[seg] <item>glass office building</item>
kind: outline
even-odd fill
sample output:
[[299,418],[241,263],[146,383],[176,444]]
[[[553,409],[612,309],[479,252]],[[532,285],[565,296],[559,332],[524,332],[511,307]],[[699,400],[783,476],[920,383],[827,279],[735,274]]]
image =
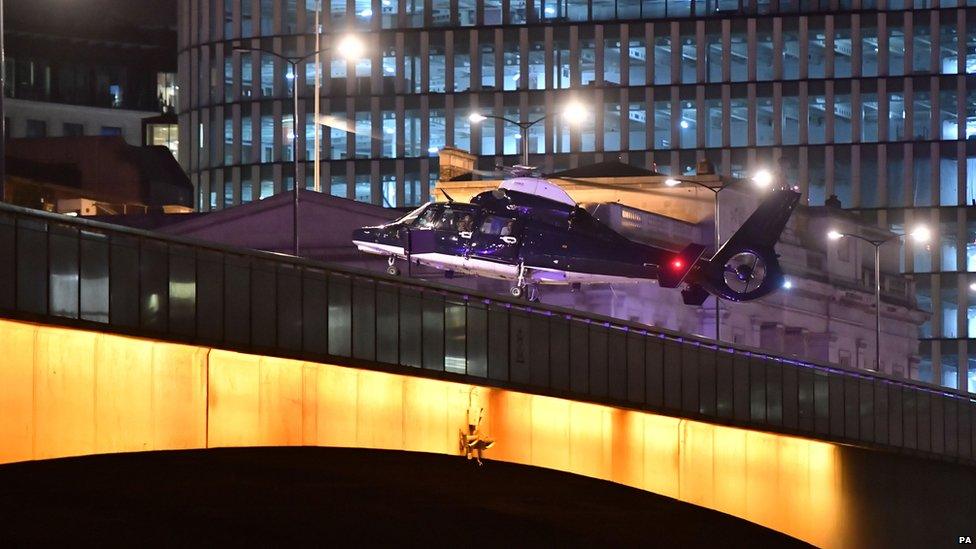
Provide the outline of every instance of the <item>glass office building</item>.
[[[366,43],[366,57],[355,61],[323,53],[321,111],[332,125],[321,127],[321,191],[387,206],[407,206],[427,200],[437,173],[436,150],[449,145],[480,154],[480,168],[517,163],[521,142],[518,128],[492,119],[473,125],[467,117],[473,111],[529,121],[557,112],[570,99],[589,105],[590,119],[577,127],[554,115],[530,129],[527,140],[533,163],[548,171],[614,159],[671,173],[689,173],[701,157],[711,159],[721,172],[740,176],[760,167],[774,168],[800,187],[808,204],[821,205],[831,195],[876,223],[898,231],[921,221],[933,228],[934,238],[928,245],[905,245],[903,269],[917,278],[919,304],[933,315],[921,329],[923,359],[913,377],[976,392],[976,252],[976,0],[484,0],[336,0],[322,2],[323,47],[347,32],[357,32]],[[294,79],[287,64],[266,53],[233,52],[235,43],[292,56],[314,52],[317,0],[180,0],[180,122],[181,160],[196,186],[201,210],[225,208],[292,188],[294,180],[290,92],[294,81],[300,97],[298,147],[301,160],[312,159],[315,62],[303,63]],[[304,161],[298,184],[314,187],[311,162]]]

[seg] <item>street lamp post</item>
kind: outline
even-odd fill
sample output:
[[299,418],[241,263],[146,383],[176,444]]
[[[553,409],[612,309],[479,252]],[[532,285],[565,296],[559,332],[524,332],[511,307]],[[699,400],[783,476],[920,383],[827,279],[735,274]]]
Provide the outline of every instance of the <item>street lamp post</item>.
[[[303,56],[286,56],[268,49],[239,46],[234,46],[233,51],[241,53],[265,53],[280,59],[289,65],[291,78],[291,91],[293,106],[293,118],[292,139],[294,171],[293,178],[293,255],[300,256],[299,223],[299,172],[300,166],[297,142],[298,132],[298,65],[312,57],[331,50],[331,46],[319,49]],[[347,36],[337,45],[340,52],[348,59],[361,56],[362,51],[362,44],[354,36]],[[317,119],[314,123],[317,131]]]
[[[728,186],[721,183],[716,186],[711,186],[695,180],[678,178],[669,178],[665,180],[665,186],[674,187],[682,183],[689,183],[712,192],[714,199],[714,239],[715,253],[717,254],[721,245],[720,214],[720,201],[719,196],[721,191],[725,190]],[[758,186],[762,188],[768,187],[772,182],[773,177],[771,173],[765,170],[760,170],[753,176],[752,181]],[[715,337],[716,341],[720,341],[720,315],[721,307],[720,300],[716,295],[715,300]]]
[[[520,131],[520,139],[522,143],[522,158],[523,166],[529,167],[529,152],[528,133],[530,128],[548,118],[548,114],[544,115],[537,119],[530,122],[524,122],[497,115],[484,115],[477,112],[473,112],[468,116],[470,123],[479,123],[487,119],[494,119],[509,123],[519,127]],[[563,114],[569,122],[579,122],[586,116],[586,110],[582,105],[573,101],[565,107]]]
[[[845,237],[853,238],[866,242],[874,247],[876,323],[876,352],[875,371],[881,372],[880,346],[881,332],[881,290],[880,267],[880,250],[882,245],[893,240],[900,240],[907,235],[893,235],[883,239],[873,239],[852,233],[842,233],[832,229],[827,235],[830,240],[839,240]],[[909,234],[917,242],[926,242],[930,236],[929,230],[923,226],[918,226]]]

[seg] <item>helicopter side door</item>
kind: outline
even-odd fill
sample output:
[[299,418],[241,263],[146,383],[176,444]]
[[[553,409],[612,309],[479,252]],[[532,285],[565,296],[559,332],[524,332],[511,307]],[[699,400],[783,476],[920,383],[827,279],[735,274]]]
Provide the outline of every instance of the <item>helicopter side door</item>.
[[481,218],[477,228],[471,236],[467,252],[469,257],[512,264],[518,262],[522,236],[522,226],[519,220],[513,217],[503,215],[485,214]]

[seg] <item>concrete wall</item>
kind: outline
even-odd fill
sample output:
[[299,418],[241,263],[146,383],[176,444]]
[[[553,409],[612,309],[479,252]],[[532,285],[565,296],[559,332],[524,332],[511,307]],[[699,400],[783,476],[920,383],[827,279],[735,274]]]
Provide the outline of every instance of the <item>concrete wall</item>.
[[85,136],[99,136],[103,127],[117,127],[122,129],[122,136],[129,145],[142,146],[142,119],[159,115],[158,112],[139,111],[94,107],[13,99],[5,99],[5,115],[9,120],[8,137],[13,138],[27,137],[27,120],[37,120],[46,122],[47,137],[57,137],[64,136],[64,123],[83,124]]
[[[626,484],[738,516],[824,547],[856,547],[877,539],[877,531],[892,539],[947,539],[976,515],[976,470],[947,464],[925,462],[905,475],[904,464],[920,461],[810,440],[752,431],[562,399],[416,377],[159,342],[100,333],[0,320],[0,458],[0,463],[94,453],[230,446],[309,445],[378,448],[457,454],[459,430],[466,424],[468,410],[484,410],[482,429],[498,441],[488,458],[557,469]],[[939,498],[950,495],[949,508],[908,505],[903,476],[913,476]],[[899,497],[906,498],[903,510],[889,516],[877,513]],[[917,515],[921,522],[902,520],[905,514]],[[936,511],[942,523],[927,516]]]

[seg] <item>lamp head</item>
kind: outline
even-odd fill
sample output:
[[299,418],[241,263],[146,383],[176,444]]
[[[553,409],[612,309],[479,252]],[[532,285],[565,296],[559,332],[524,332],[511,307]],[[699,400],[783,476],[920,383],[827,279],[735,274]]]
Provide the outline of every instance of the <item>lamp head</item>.
[[828,239],[834,241],[841,239],[844,235],[838,231],[836,230],[830,230],[827,234]]
[[669,187],[674,187],[680,184],[680,181],[676,179],[672,178],[669,178],[664,181],[665,185]]
[[762,170],[757,171],[752,178],[752,180],[758,187],[763,188],[768,188],[772,184],[773,180],[773,175],[770,171],[765,169],[760,169]]
[[920,225],[916,226],[910,234],[914,241],[920,243],[924,243],[929,241],[931,237],[931,231],[925,225]]
[[485,120],[488,118],[484,116],[477,112],[472,112],[468,117],[469,121],[472,123],[479,123]]
[[342,37],[339,41],[336,48],[340,55],[347,60],[356,60],[362,58],[365,52],[365,46],[362,40],[356,35],[349,34]]
[[584,105],[578,101],[572,101],[565,105],[563,112],[563,116],[568,122],[575,123],[580,123],[586,118],[588,111]]

